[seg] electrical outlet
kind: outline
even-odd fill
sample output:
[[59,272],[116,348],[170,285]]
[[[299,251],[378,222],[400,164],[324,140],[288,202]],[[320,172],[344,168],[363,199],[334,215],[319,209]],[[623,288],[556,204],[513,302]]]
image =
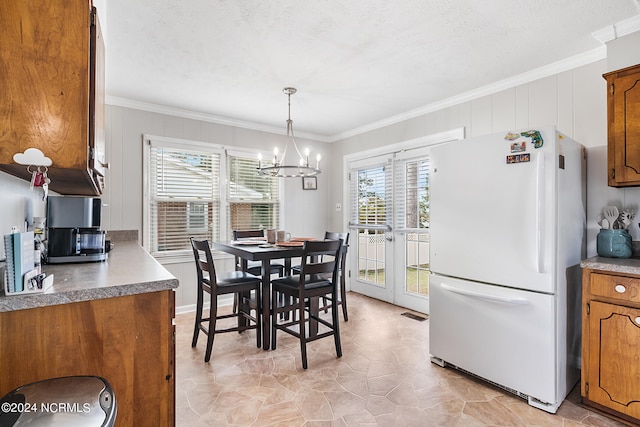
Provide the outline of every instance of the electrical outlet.
[[336,211],[338,212],[342,211],[342,204],[340,203],[336,203]]

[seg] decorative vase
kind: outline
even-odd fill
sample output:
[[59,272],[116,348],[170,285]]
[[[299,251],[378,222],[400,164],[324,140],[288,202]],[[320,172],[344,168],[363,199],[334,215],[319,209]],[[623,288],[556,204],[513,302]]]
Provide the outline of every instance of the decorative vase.
[[617,258],[629,258],[632,254],[632,238],[627,230],[611,229],[602,229],[597,236],[597,252],[599,256]]

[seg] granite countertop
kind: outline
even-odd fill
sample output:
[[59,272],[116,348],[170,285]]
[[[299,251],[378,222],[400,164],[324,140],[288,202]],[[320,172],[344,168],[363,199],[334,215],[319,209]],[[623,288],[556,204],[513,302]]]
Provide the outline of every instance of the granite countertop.
[[177,288],[179,284],[177,279],[135,241],[118,241],[109,253],[107,261],[86,263],[43,265],[42,271],[48,275],[54,274],[54,284],[43,293],[20,295],[0,296],[0,312],[4,312],[107,298],[153,292]]
[[596,256],[581,261],[580,266],[585,269],[590,269],[610,272],[640,275],[640,258],[628,258],[624,259],[620,258],[611,258]]

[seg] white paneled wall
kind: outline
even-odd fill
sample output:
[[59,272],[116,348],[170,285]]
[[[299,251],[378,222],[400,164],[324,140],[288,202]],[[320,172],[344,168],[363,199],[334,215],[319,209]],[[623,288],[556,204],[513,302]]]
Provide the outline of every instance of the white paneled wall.
[[[103,228],[107,230],[139,230],[142,242],[143,224],[143,179],[142,172],[143,150],[142,140],[144,134],[220,144],[228,148],[250,148],[271,151],[276,144],[283,150],[286,137],[269,133],[226,126],[203,121],[118,106],[108,105],[106,111],[107,141],[106,154],[110,167],[107,174],[103,201],[108,205],[103,214]],[[288,179],[284,181],[283,228],[295,235],[304,236],[322,236],[329,225],[328,189],[333,169],[328,160],[321,163],[322,172],[318,177],[318,191],[302,191],[302,179]],[[179,279],[180,285],[176,292],[176,305],[179,310],[187,310],[196,303],[195,284],[195,269],[192,259],[183,262],[161,261],[166,268]],[[310,146],[313,153],[320,153],[323,159],[330,159],[330,144],[296,138],[301,147]],[[224,255],[216,256],[216,268],[220,271],[230,271],[234,268],[232,259]]]
[[[26,181],[12,176],[5,173],[0,172],[0,195],[1,199],[0,216],[0,237],[9,233],[13,226],[18,227],[21,231],[25,231],[24,228],[26,207],[29,203],[33,212],[33,216],[38,216],[42,217],[46,216],[46,206],[42,198],[42,189],[36,189],[32,191],[29,190],[30,183]],[[5,259],[4,244],[0,242],[0,259]]]
[[[607,140],[606,117],[606,85],[602,76],[607,70],[607,61],[603,60],[588,65],[537,80],[470,101],[360,135],[354,136],[335,143],[332,152],[333,164],[343,164],[344,156],[363,150],[384,146],[464,126],[466,136],[476,136],[516,129],[541,127],[551,125],[584,145],[587,149],[588,160],[587,241],[587,256],[596,255],[595,238],[598,231],[596,220],[603,207],[609,204],[636,210],[640,209],[640,188],[619,189],[607,187],[606,172],[606,146]],[[334,202],[345,202],[343,176],[336,174],[333,179],[330,198]],[[334,212],[331,219],[332,228],[338,228],[347,223],[347,218],[341,213]],[[634,240],[640,240],[640,214],[631,231]]]
[[[606,93],[603,73],[640,62],[640,33],[634,33],[608,43],[608,59],[597,62],[442,109],[330,144],[313,141],[302,141],[323,157],[323,173],[318,176],[318,191],[302,191],[301,181],[285,180],[286,201],[283,210],[284,227],[295,235],[322,235],[326,229],[339,230],[346,228],[346,220],[341,212],[335,212],[335,202],[341,202],[345,206],[343,159],[345,155],[457,128],[464,127],[467,137],[508,130],[551,125],[586,146],[588,153],[588,200],[587,204],[588,240],[588,256],[595,255],[596,217],[607,204],[636,209],[640,208],[640,188],[617,189],[606,187]],[[108,205],[103,212],[103,229],[142,229],[142,135],[147,134],[215,143],[232,147],[245,147],[270,151],[276,145],[282,146],[284,136],[119,106],[107,106],[107,159],[110,164],[103,201]],[[27,183],[0,172],[0,192],[4,200],[0,213],[0,230],[6,230],[23,220],[25,199],[34,198],[34,211],[44,215],[44,203],[37,203],[37,195],[30,192]],[[188,308],[195,303],[195,272],[192,262],[169,264],[165,266],[181,281],[176,297],[176,306]],[[217,260],[217,268],[230,271],[233,263],[229,258]],[[639,216],[631,230],[634,240],[640,240]]]

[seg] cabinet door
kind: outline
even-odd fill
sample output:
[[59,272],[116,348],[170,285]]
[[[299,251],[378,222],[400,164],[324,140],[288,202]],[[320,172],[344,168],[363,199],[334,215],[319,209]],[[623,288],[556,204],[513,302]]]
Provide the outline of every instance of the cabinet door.
[[86,169],[88,153],[89,63],[89,42],[90,12],[89,3],[85,0],[53,1],[37,6],[31,2],[17,1],[2,2],[2,11],[0,15],[0,26],[2,33],[0,40],[0,124],[0,164],[12,164],[14,154],[31,147],[38,148],[51,158],[55,168]]
[[91,40],[90,85],[89,122],[89,147],[90,151],[89,162],[89,169],[97,187],[101,193],[104,188],[104,178],[106,165],[105,154],[105,47],[99,20],[95,7],[93,8],[92,15],[92,22],[90,36]]
[[608,83],[609,159],[609,186],[640,185],[640,67],[633,67],[622,71],[607,78]]
[[591,401],[632,417],[640,419],[640,358],[640,309],[614,305],[591,300],[589,314],[589,345],[589,354],[587,380],[588,385],[587,398]]

